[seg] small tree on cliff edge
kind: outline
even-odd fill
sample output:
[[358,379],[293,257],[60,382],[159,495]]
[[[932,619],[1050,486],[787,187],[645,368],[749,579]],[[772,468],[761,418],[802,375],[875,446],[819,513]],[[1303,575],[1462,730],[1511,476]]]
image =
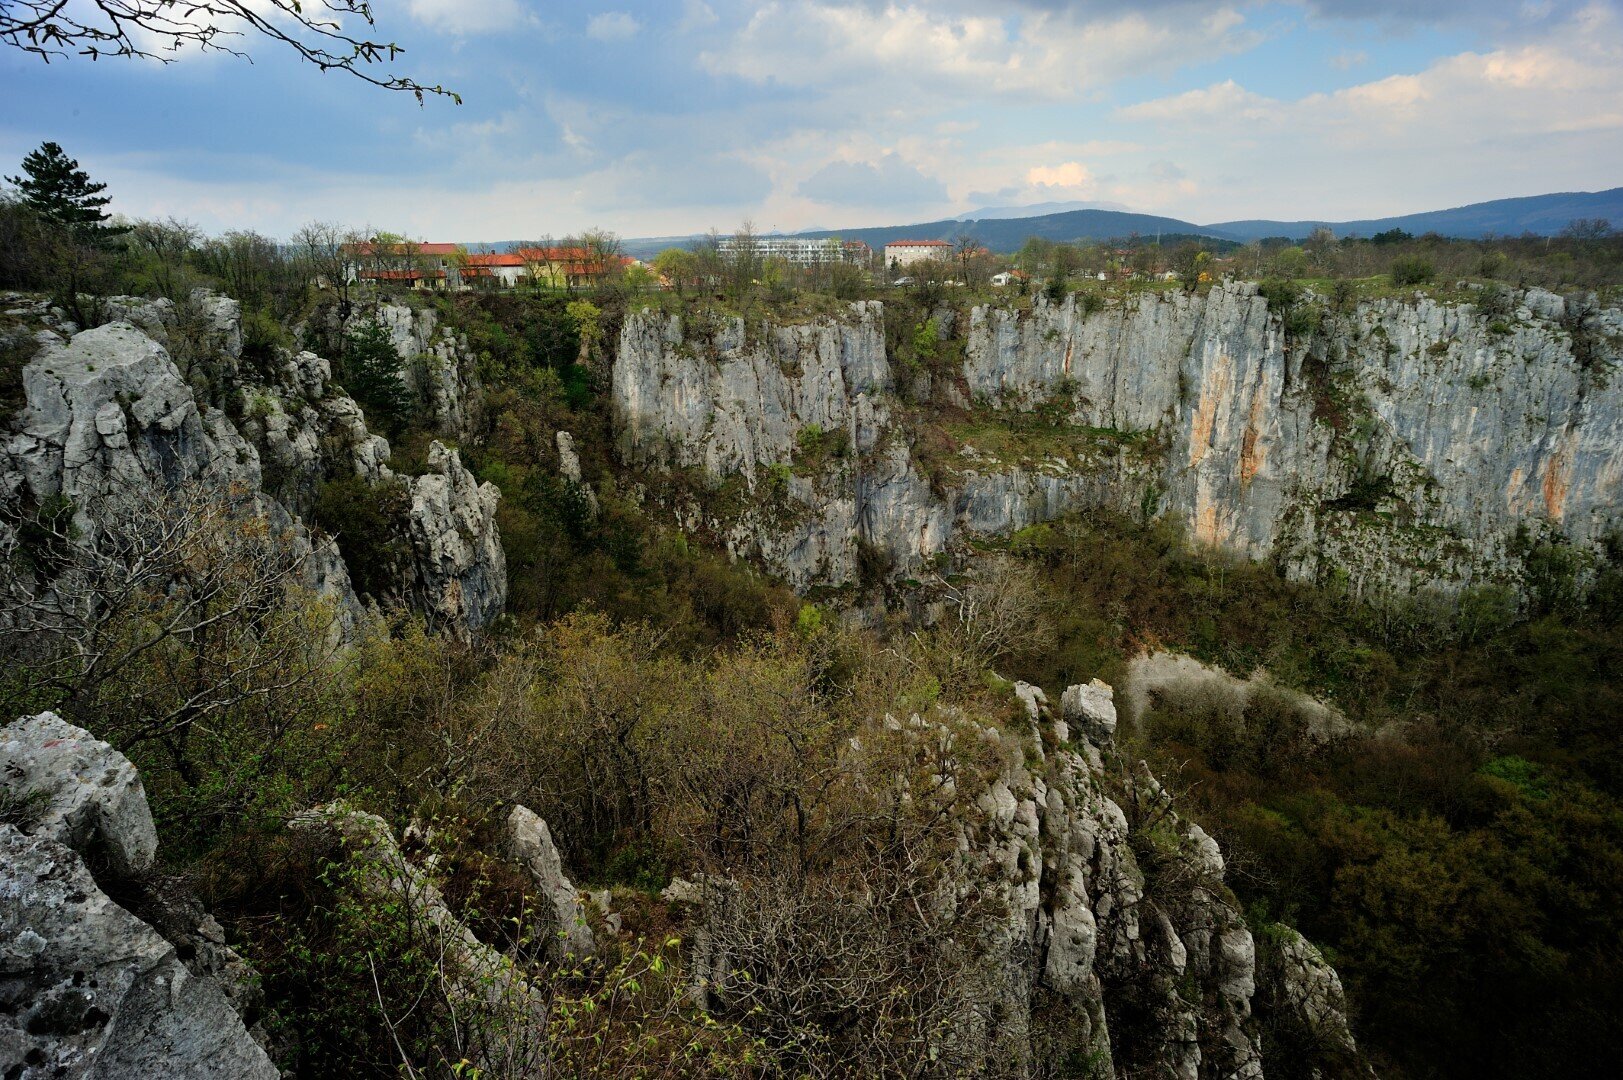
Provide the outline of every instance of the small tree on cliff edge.
[[82,239],[106,238],[127,231],[105,225],[109,216],[103,209],[111,199],[100,194],[107,184],[92,182],[85,171],[54,142],[44,142],[40,148],[28,154],[22,162],[23,177],[6,177],[9,182],[17,187],[25,204],[47,222],[70,231]]
[[374,430],[380,429],[390,438],[396,437],[409,421],[413,411],[414,397],[403,376],[402,363],[386,328],[374,319],[367,319],[354,326],[347,335],[342,363],[343,385],[362,407]]

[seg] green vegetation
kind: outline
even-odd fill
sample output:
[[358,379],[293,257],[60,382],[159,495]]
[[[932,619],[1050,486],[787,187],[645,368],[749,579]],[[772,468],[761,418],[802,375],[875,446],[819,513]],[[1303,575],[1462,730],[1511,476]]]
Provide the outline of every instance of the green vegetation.
[[1064,596],[1054,649],[1008,672],[1057,687],[1097,673],[1120,686],[1131,654],[1147,643],[1184,650],[1242,675],[1264,666],[1277,682],[1320,694],[1356,722],[1357,733],[1325,737],[1277,693],[1257,695],[1238,717],[1210,698],[1162,698],[1125,737],[1163,777],[1177,777],[1186,804],[1219,839],[1231,864],[1233,887],[1261,922],[1284,919],[1326,950],[1346,981],[1361,1043],[1380,1057],[1382,1075],[1565,1076],[1622,1052],[1608,1019],[1623,1007],[1623,959],[1611,945],[1623,930],[1623,915],[1610,899],[1623,891],[1623,756],[1614,721],[1623,711],[1623,690],[1612,676],[1623,664],[1623,564],[1609,562],[1587,604],[1562,585],[1550,588],[1523,614],[1489,590],[1467,593],[1456,606],[1422,594],[1367,604],[1281,580],[1269,569],[1190,550],[1164,525],[1143,529],[1102,513],[1025,530],[1012,547],[1042,567],[1055,594]]
[[398,437],[410,421],[416,404],[411,387],[407,384],[402,362],[385,327],[375,320],[367,319],[352,324],[345,338],[342,356],[338,366],[339,379],[349,393],[363,409],[370,427],[391,438]]

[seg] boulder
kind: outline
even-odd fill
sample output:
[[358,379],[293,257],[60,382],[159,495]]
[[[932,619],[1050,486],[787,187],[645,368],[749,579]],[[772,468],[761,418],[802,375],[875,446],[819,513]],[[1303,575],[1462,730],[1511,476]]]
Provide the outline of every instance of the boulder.
[[157,840],[141,780],[127,759],[85,731],[47,713],[21,719],[0,731],[0,790],[13,808],[12,822],[0,823],[0,1074],[8,1079],[174,1077],[190,1080],[277,1080],[279,1073],[234,1006],[251,998],[251,972],[225,944],[218,925],[198,912],[182,912],[206,947],[187,945],[185,961],[175,941],[116,902],[103,890],[117,884],[120,894],[138,895],[154,861]]
[[490,625],[504,610],[507,592],[505,557],[494,518],[501,491],[490,483],[480,484],[462,464],[458,452],[435,440],[429,447],[427,472],[408,479],[410,507],[407,531],[412,550],[412,579],[408,593],[436,627],[469,635]]
[[158,840],[142,783],[135,768],[124,756],[83,729],[73,726],[51,712],[22,718],[0,730],[0,786],[25,806],[28,834],[50,838],[105,865],[106,872],[116,879],[144,872],[153,865]]
[[513,807],[506,820],[506,842],[509,855],[525,869],[549,906],[551,941],[548,952],[558,960],[567,955],[583,957],[595,952],[595,941],[577,890],[564,873],[560,857],[546,822],[527,808],[520,805]]
[[1117,724],[1117,715],[1112,688],[1101,680],[1093,679],[1086,685],[1071,685],[1063,693],[1061,699],[1062,716],[1068,726],[1078,731],[1099,746],[1109,745],[1113,740]]

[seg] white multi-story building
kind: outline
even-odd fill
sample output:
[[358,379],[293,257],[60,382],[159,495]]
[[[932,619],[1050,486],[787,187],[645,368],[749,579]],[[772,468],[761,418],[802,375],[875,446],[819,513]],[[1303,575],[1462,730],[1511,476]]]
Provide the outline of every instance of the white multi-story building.
[[739,253],[747,243],[758,258],[771,258],[797,265],[807,266],[833,262],[865,263],[870,255],[869,247],[860,241],[842,241],[837,238],[770,237],[753,237],[746,239],[731,236],[718,238],[717,245],[720,253],[730,257]]
[[887,267],[903,267],[919,262],[931,260],[944,260],[952,254],[952,243],[940,240],[901,240],[885,244],[885,263]]

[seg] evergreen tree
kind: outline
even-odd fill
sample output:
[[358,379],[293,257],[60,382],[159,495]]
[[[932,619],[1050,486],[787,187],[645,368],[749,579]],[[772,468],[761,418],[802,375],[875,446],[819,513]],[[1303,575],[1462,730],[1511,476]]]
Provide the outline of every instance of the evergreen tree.
[[7,176],[7,180],[18,188],[24,202],[45,221],[86,237],[104,237],[126,231],[104,225],[109,216],[102,208],[111,200],[101,194],[107,184],[92,182],[74,159],[69,158],[56,142],[44,142],[39,149],[28,154],[22,162],[23,177]]
[[403,378],[402,363],[385,327],[375,320],[368,319],[354,326],[346,337],[343,362],[343,381],[346,389],[362,407],[372,429],[381,430],[390,437],[396,436],[410,418],[414,404],[412,392]]

